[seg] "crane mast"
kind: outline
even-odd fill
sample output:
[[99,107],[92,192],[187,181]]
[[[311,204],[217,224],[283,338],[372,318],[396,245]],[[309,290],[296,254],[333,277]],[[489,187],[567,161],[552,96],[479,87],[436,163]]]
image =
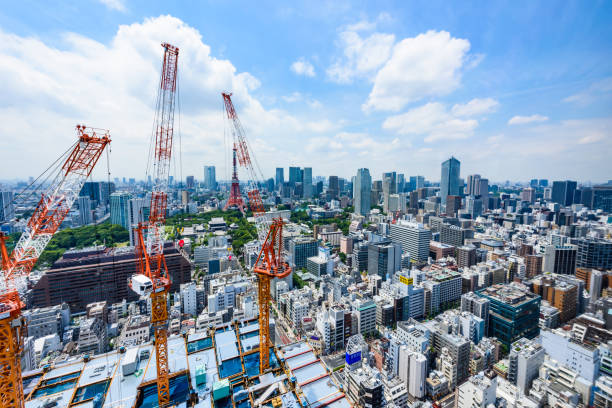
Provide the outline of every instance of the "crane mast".
[[171,284],[164,253],[164,225],[166,218],[167,201],[170,167],[172,155],[174,115],[175,107],[179,48],[163,42],[164,53],[160,84],[157,97],[152,158],[154,182],[150,205],[149,221],[140,223],[136,229],[136,245],[135,252],[139,274],[131,278],[130,287],[141,295],[151,297],[151,324],[155,334],[158,403],[161,408],[170,404],[169,372],[167,338],[168,313],[167,308],[167,294]]
[[270,281],[275,278],[285,278],[291,273],[291,269],[287,263],[282,259],[282,235],[283,221],[281,217],[273,219],[259,255],[254,267],[254,271],[257,275],[258,281],[259,313],[259,321],[260,343],[259,347],[260,359],[260,372],[263,374],[270,366],[270,354],[269,349],[271,345],[269,329],[269,307],[271,299],[270,290]]
[[6,248],[6,236],[0,234],[0,251],[2,255],[2,276],[0,280],[0,406],[10,408],[23,408],[24,402],[20,355],[22,351],[25,322],[20,312],[25,306],[19,294],[25,289],[26,280],[43,251],[65,218],[104,150],[110,142],[110,136],[107,130],[88,128],[83,125],[76,125],[78,140],[71,148],[61,167],[57,169],[54,178],[41,197],[36,207],[10,256]]
[[281,217],[270,220],[266,219],[265,210],[257,184],[264,177],[259,177],[251,158],[250,148],[240,121],[236,113],[231,97],[231,93],[222,93],[226,114],[232,126],[234,167],[236,158],[241,166],[247,169],[249,176],[249,182],[247,194],[250,207],[254,215],[258,236],[258,240],[262,246],[255,264],[254,269],[258,282],[259,320],[259,334],[260,372],[264,373],[270,366],[270,353],[269,349],[271,345],[269,327],[269,310],[271,298],[270,291],[270,283],[273,278],[285,278],[291,273],[291,269],[287,263],[283,261],[282,235],[283,221]]

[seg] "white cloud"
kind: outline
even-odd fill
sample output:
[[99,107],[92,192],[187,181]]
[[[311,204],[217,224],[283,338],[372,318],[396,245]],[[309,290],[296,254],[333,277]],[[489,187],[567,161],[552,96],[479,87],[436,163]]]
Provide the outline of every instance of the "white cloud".
[[291,70],[298,75],[303,75],[308,77],[312,77],[316,76],[314,66],[308,61],[302,57],[297,60],[297,61],[293,62],[291,66]]
[[606,78],[596,82],[591,85],[585,90],[581,92],[571,95],[563,99],[563,102],[572,103],[579,105],[586,106],[603,97],[612,94],[612,78]]
[[360,78],[369,78],[387,61],[390,56],[395,39],[395,35],[376,32],[364,37],[359,31],[368,31],[373,30],[376,26],[376,22],[372,23],[365,21],[347,26],[339,35],[338,46],[342,51],[342,56],[336,59],[334,63],[328,68],[326,72],[329,79],[338,83],[350,83],[354,80]]
[[536,123],[548,121],[549,118],[545,116],[537,114],[533,114],[535,115],[525,116],[515,116],[511,118],[508,122],[508,125],[520,125],[532,123]]
[[[215,58],[197,30],[172,16],[162,16],[119,27],[115,35],[108,43],[101,43],[80,35],[68,33],[57,43],[45,43],[39,39],[0,32],[0,74],[6,80],[0,98],[0,134],[7,137],[0,137],[0,172],[9,177],[36,176],[68,146],[74,142],[74,125],[78,123],[110,129],[112,140],[111,168],[112,176],[144,177],[163,50],[160,43],[169,42],[179,47],[180,117],[178,106],[175,118],[175,134],[182,147],[183,174],[201,178],[201,164],[217,164],[219,178],[225,177],[224,116],[222,110],[221,91],[230,91],[242,123],[250,140],[260,139],[284,152],[269,153],[269,149],[259,149],[254,142],[255,155],[265,170],[272,172],[280,157],[284,160],[305,160],[291,156],[314,132],[337,131],[339,125],[323,117],[295,117],[280,109],[265,109],[251,92],[261,85],[250,73],[238,71],[231,61]],[[106,177],[103,170],[92,177]],[[24,168],[23,157],[28,158],[29,166]],[[176,144],[175,158],[179,158]],[[31,148],[34,140],[37,148]]]
[[499,105],[499,102],[492,98],[486,98],[482,99],[476,98],[465,104],[457,104],[452,107],[452,111],[453,115],[458,116],[463,116],[468,117],[490,113],[496,111]]
[[110,9],[119,11],[124,12],[127,10],[123,0],[99,0],[100,2]]
[[456,104],[450,110],[440,102],[432,102],[410,110],[404,113],[387,118],[382,125],[384,129],[393,131],[402,135],[425,135],[424,142],[429,143],[442,140],[453,140],[470,138],[479,124],[474,117],[481,116],[494,111],[498,105],[498,102],[490,98],[484,99],[474,99],[465,104]]
[[471,45],[468,40],[455,38],[445,31],[429,31],[412,38],[406,38],[395,45],[391,57],[376,75],[373,88],[363,108],[367,111],[372,110],[379,110],[398,111],[407,104],[426,97],[444,95],[450,93],[460,85],[461,77],[461,69]]

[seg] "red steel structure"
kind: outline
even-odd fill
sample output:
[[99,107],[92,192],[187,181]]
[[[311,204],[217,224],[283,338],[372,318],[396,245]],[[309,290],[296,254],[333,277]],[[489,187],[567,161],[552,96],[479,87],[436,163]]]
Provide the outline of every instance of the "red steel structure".
[[232,180],[230,192],[230,196],[225,206],[224,205],[224,210],[231,208],[236,208],[240,210],[245,215],[245,204],[243,199],[241,195],[238,176],[237,169],[237,148],[234,144],[233,151],[233,167]]
[[2,275],[0,281],[0,406],[4,408],[24,408],[24,400],[20,360],[23,344],[23,338],[26,330],[25,321],[20,312],[25,306],[19,295],[25,287],[26,279],[50,240],[65,218],[104,150],[111,140],[108,131],[76,125],[78,139],[60,168],[54,170],[55,176],[41,197],[25,229],[10,256],[5,245],[6,237],[0,233],[0,251],[2,255]]
[[291,273],[291,269],[287,263],[283,261],[282,254],[282,234],[283,222],[282,218],[275,218],[272,222],[253,270],[257,274],[258,282],[259,318],[260,346],[259,344],[260,362],[260,372],[263,374],[270,366],[270,352],[269,350],[272,345],[270,340],[269,325],[269,311],[271,298],[270,293],[270,279],[287,277]]
[[167,305],[167,295],[171,282],[163,250],[165,237],[165,226],[169,177],[172,153],[174,116],[175,109],[179,48],[163,42],[164,53],[160,84],[158,91],[153,139],[154,147],[152,160],[153,168],[154,184],[151,196],[149,222],[140,223],[136,229],[137,242],[135,251],[138,262],[138,273],[149,279],[152,285],[146,295],[150,295],[152,307],[151,324],[155,334],[158,403],[161,408],[170,404],[170,395],[167,335],[168,318]]
[[230,202],[234,193],[234,179],[237,187],[238,179],[236,169],[236,159],[239,165],[245,168],[249,174],[249,185],[247,193],[249,201],[249,205],[255,217],[264,213],[265,211],[257,183],[262,177],[259,178],[251,159],[250,148],[240,121],[236,113],[231,97],[232,93],[222,93],[226,113],[227,117],[231,123],[231,129],[233,140],[234,175],[232,179],[232,188],[230,192]]

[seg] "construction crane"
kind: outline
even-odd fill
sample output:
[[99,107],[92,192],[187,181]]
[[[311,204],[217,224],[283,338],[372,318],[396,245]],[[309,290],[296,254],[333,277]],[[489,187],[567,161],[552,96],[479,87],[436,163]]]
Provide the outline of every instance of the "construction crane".
[[270,293],[270,281],[275,278],[285,278],[291,273],[291,269],[288,264],[282,257],[282,235],[283,221],[281,217],[273,219],[254,267],[254,271],[257,275],[258,281],[259,317],[259,334],[260,372],[263,374],[270,366],[270,358],[269,347],[271,346],[269,328],[269,310],[271,298]]
[[0,233],[0,251],[2,255],[2,275],[0,279],[0,406],[4,408],[24,408],[24,400],[21,370],[21,355],[26,327],[25,319],[20,314],[25,305],[21,298],[25,287],[27,278],[45,248],[62,223],[104,150],[110,142],[109,131],[77,125],[76,129],[78,138],[77,142],[54,163],[64,163],[59,167],[52,166],[49,175],[50,181],[28,222],[15,247],[9,256],[6,246],[6,236]]
[[[252,153],[246,136],[231,99],[232,94],[224,92],[222,95],[224,101],[225,111],[230,124],[230,130],[232,134],[233,143],[233,147],[232,151],[234,164],[233,169],[232,189],[230,192],[230,199],[228,203],[233,199],[232,194],[237,195],[234,191],[234,176],[237,188],[238,186],[238,180],[236,166],[236,160],[239,165],[247,170],[248,176],[248,186],[247,191],[248,203],[255,219],[259,242],[263,242],[268,231],[268,224],[266,221],[265,210],[259,189],[258,184],[263,178],[260,170],[254,166],[251,157],[255,158]],[[239,194],[239,187],[236,192]],[[243,200],[239,195],[238,199]]]
[[136,247],[135,254],[137,259],[138,273],[131,278],[130,287],[141,296],[151,297],[151,325],[155,334],[158,403],[161,408],[170,405],[169,367],[168,362],[167,329],[168,324],[167,295],[171,282],[164,254],[166,208],[173,140],[174,113],[176,96],[178,58],[179,48],[163,42],[164,53],[160,84],[158,90],[153,140],[152,159],[154,184],[151,196],[149,221],[139,223],[135,230],[136,238]]
[[255,219],[259,242],[262,246],[253,270],[257,276],[258,282],[259,316],[259,333],[260,372],[264,373],[269,367],[269,347],[271,346],[269,328],[270,283],[273,278],[285,278],[291,273],[291,269],[282,257],[282,234],[283,222],[282,218],[275,218],[269,222],[265,214],[265,210],[258,187],[258,181],[263,180],[260,170],[255,168],[251,159],[253,155],[231,99],[231,93],[222,93],[227,118],[231,123],[231,129],[233,141],[234,175],[236,171],[236,159],[242,167],[247,169],[249,176],[249,181],[247,194],[249,205]]

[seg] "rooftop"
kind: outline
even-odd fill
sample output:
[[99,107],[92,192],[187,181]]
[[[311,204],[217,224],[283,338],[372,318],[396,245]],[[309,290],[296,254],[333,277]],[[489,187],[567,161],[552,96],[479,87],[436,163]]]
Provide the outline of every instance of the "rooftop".
[[[325,405],[335,408],[350,408],[350,404],[310,346],[303,341],[272,350],[270,372],[260,376],[258,347],[252,347],[251,342],[258,339],[259,327],[256,320],[221,325],[211,330],[200,331],[188,336],[169,336],[168,349],[172,403],[179,406],[188,400],[190,393],[198,394],[199,407],[209,408],[213,406],[247,408],[248,400],[270,406],[272,398],[279,397],[283,403],[279,407],[296,408],[300,406]],[[86,362],[81,356],[49,368],[23,373],[26,408],[43,408],[52,405],[58,408],[68,407],[78,403],[80,408],[94,407],[94,397],[102,396],[101,407],[154,407],[157,403],[155,382],[156,378],[155,347],[151,342],[121,352],[115,351],[95,356]],[[296,380],[296,389],[292,386],[291,378]]]

